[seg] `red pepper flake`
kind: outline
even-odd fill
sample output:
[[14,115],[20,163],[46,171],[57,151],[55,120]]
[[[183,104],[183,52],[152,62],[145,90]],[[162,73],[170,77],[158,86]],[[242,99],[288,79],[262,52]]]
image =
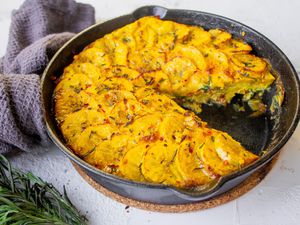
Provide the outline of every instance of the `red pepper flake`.
[[124,98],[123,103],[124,101],[125,106],[127,104],[128,100],[129,99]]
[[212,67],[208,69],[207,70],[208,75],[209,74],[213,74],[214,70],[214,68]]
[[208,166],[207,168],[211,173],[212,169],[211,166]]
[[159,134],[155,133],[153,134],[152,134],[142,137],[142,141],[143,140],[147,142],[153,142],[157,140],[158,139],[158,135]]
[[162,141],[165,139],[162,137],[160,137],[159,140]]
[[86,108],[90,105],[88,103],[84,103],[83,106],[85,108]]
[[105,120],[104,118],[104,123],[106,124],[110,124],[112,122],[108,121],[110,120],[106,118]]
[[228,160],[225,160],[224,163],[224,165],[228,165],[229,164]]
[[87,84],[86,87],[87,88],[91,87],[92,85],[91,84]]
[[212,131],[210,130],[208,130],[207,133],[207,135],[210,135],[208,136],[212,135]]
[[194,149],[192,148],[194,147],[189,147],[189,153],[191,153],[192,154]]

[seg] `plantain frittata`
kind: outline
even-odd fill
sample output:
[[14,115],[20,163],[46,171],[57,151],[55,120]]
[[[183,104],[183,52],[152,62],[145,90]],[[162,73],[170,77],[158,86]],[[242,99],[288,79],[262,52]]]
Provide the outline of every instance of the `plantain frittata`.
[[236,94],[243,95],[243,100],[249,103],[255,111],[264,108],[261,98],[265,90],[274,82],[275,78],[271,73],[269,64],[263,59],[252,54],[250,45],[232,37],[230,33],[217,29],[206,31],[200,27],[181,24],[170,21],[164,21],[154,17],[144,17],[106,35],[87,46],[83,51],[74,57],[74,61],[66,67],[55,89],[55,115],[67,145],[80,157],[103,171],[136,181],[160,183],[181,188],[191,188],[206,184],[218,177],[231,173],[255,161],[259,158],[226,133],[211,128],[191,111],[183,108],[188,108],[197,112],[201,112],[201,104],[214,103],[226,106]]

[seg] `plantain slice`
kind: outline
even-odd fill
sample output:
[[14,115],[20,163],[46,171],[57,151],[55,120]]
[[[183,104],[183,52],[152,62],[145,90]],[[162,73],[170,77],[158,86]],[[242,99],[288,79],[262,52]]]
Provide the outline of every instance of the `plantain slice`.
[[61,124],[61,130],[63,135],[69,144],[70,143],[74,143],[85,129],[91,126],[95,126],[98,125],[103,124],[104,118],[102,114],[97,111],[93,110],[82,109],[74,113],[70,114],[69,114]]
[[[88,62],[84,62],[86,63],[73,63],[64,69],[64,73],[62,77],[63,79],[67,79],[68,80],[67,76],[71,76],[75,74],[80,74],[82,77],[82,73],[83,74],[94,82],[96,82],[100,79],[101,75],[101,70],[93,64]],[[78,77],[77,78],[78,80]]]
[[159,137],[158,131],[157,133],[158,126],[161,122],[162,121],[163,115],[159,113],[150,113],[143,116],[137,117],[135,119],[132,123],[122,129],[126,129],[130,131],[132,136],[136,137],[136,139],[140,139],[150,143],[156,141]]
[[205,141],[203,146],[197,151],[197,154],[200,159],[203,163],[204,168],[210,173],[223,176],[229,173],[235,169],[238,169],[238,167],[235,167],[230,164],[229,165],[227,161],[224,162],[218,155],[214,147],[214,145],[211,139],[214,136],[207,137]]
[[113,61],[112,57],[103,50],[98,49],[100,48],[90,47],[81,52],[79,55],[74,56],[75,61],[76,63],[78,62],[91,63],[95,65],[97,67],[101,69],[105,69],[111,67],[112,63],[113,65],[112,59]]
[[100,113],[101,112],[108,117],[109,117],[111,112],[115,107],[118,103],[130,100],[134,101],[136,100],[135,96],[131,92],[123,90],[114,90],[114,89],[105,92],[95,97],[96,101],[97,100],[99,108]]
[[247,165],[258,159],[258,156],[248,151],[243,147],[242,147],[240,143],[234,140],[231,136],[226,133],[218,133],[215,137],[215,138],[214,142],[216,151],[219,157],[225,162],[227,161],[230,164],[239,168],[244,167],[242,166]]
[[131,97],[124,97],[123,101],[120,101],[115,104],[109,115],[110,119],[112,119],[115,124],[120,125],[127,126],[132,123],[135,119],[137,115],[140,116],[146,115],[148,110],[147,109],[144,105],[139,102],[133,96]]
[[204,54],[208,69],[213,70],[217,69],[218,70],[224,70],[228,69],[229,65],[228,58],[226,54],[219,50],[211,47],[205,47],[207,48],[203,48],[203,54]]
[[84,160],[102,170],[109,173],[116,174],[118,173],[119,169],[119,162],[122,157],[123,157],[124,153],[122,149],[112,148],[112,147],[109,140],[105,141],[103,141],[97,146],[88,154],[84,157]]
[[233,54],[231,58],[232,62],[236,65],[247,70],[249,70],[255,72],[262,72],[266,70],[267,64],[264,60],[260,58],[250,54]]
[[[147,95],[144,97],[139,96],[139,101],[149,109],[150,111],[155,112],[168,113],[171,111],[175,112],[176,113],[183,113],[186,111],[178,105],[175,101],[168,97],[168,96],[157,93],[153,93],[153,91],[151,94]],[[144,92],[144,90],[141,91]]]
[[[218,175],[223,176],[228,174],[239,169],[257,159],[259,157],[248,151],[243,147],[236,141],[231,138],[228,134],[224,132],[219,132],[213,129],[213,134],[206,137],[203,145],[197,152],[198,155],[203,162],[203,164],[207,170],[212,172]],[[220,142],[225,141],[225,144]]]
[[182,137],[182,133],[186,126],[185,123],[185,119],[183,115],[178,113],[172,112],[169,113],[164,115],[162,122],[159,124],[159,128],[158,128],[160,135],[162,138],[171,142],[179,143],[180,142]]
[[83,104],[79,99],[77,94],[71,89],[67,89],[63,90],[62,89],[56,91],[55,102],[55,108],[56,120],[60,123],[64,120],[67,115],[77,111],[81,109],[83,105]]
[[78,111],[82,109],[97,110],[98,110],[98,106],[99,104],[96,99],[97,95],[93,93],[95,89],[92,87],[88,89],[90,90],[83,90],[78,93],[74,92],[72,89],[68,89],[62,90],[57,94],[62,96],[56,99],[56,103],[55,110],[58,116],[57,115],[57,120],[60,122],[64,121],[65,117],[70,114]]
[[149,181],[157,183],[172,184],[170,183],[175,184],[177,179],[175,175],[170,169],[170,165],[175,156],[177,147],[174,144],[161,142],[157,142],[150,146],[146,152],[142,163],[141,170],[144,177]]
[[[182,44],[177,44],[174,49],[168,56],[168,61],[169,61],[176,57],[182,58],[186,58],[190,60],[198,69],[202,71],[206,69],[206,62],[200,50],[193,46],[189,46]],[[183,77],[182,77],[183,79],[185,78]]]
[[146,49],[148,48],[142,48],[144,49],[129,52],[128,57],[130,58],[129,65],[130,68],[138,71],[141,73],[143,73],[161,69],[162,66],[165,62],[165,53],[161,52],[156,48]]
[[93,84],[93,80],[88,77],[84,74],[80,73],[65,73],[62,79],[69,81],[67,82],[59,82],[56,87],[56,92],[58,92],[62,90],[70,89],[74,91],[75,93],[79,93],[81,90],[85,90],[86,89]]
[[171,83],[169,78],[167,74],[160,70],[159,71],[155,71],[148,73],[144,73],[142,77],[143,77],[144,81],[144,87],[147,83],[147,86],[151,87],[163,92],[169,92],[169,91],[171,88]]
[[232,36],[231,34],[227,32],[220,29],[212,29],[208,31],[212,36],[213,44],[218,45],[219,45],[225,42],[230,40]]
[[208,183],[214,178],[210,176],[209,176],[204,167],[203,164],[197,155],[195,149],[194,150],[195,146],[189,141],[184,141],[180,146],[178,150],[177,154],[175,158],[175,163],[178,169],[182,175],[184,179],[184,186],[187,187],[194,187]]
[[199,48],[200,48],[204,45],[208,44],[211,40],[212,39],[212,35],[208,32],[203,29],[204,28],[198,27],[190,27],[190,39],[188,43]]
[[186,83],[187,83],[190,76],[196,72],[197,68],[190,59],[178,56],[174,58],[167,63],[162,68],[163,72],[167,74],[171,82],[172,91],[179,94],[180,93],[184,92]]
[[222,50],[223,51],[230,54],[235,53],[249,53],[252,49],[252,47],[246,43],[241,40],[233,39],[231,39],[227,42],[226,42],[219,46]]
[[73,143],[70,144],[75,153],[79,155],[80,157],[84,157],[91,153],[95,148],[95,147],[99,145],[102,141],[110,139],[110,138],[117,128],[115,127],[110,124],[101,124],[103,125],[91,126],[89,127],[84,130]]
[[103,81],[102,85],[106,87],[107,90],[120,90],[129,91],[129,92],[133,91],[134,86],[133,86],[132,82],[125,78],[121,77],[109,77]]
[[146,151],[146,144],[145,144],[134,147],[128,150],[122,159],[119,165],[119,169],[121,176],[137,181],[145,181],[145,179],[141,172],[141,167],[144,155]]
[[117,43],[116,41],[116,46],[113,52],[113,66],[127,66],[128,62],[127,58],[128,54],[128,49],[127,45],[122,42],[123,41],[118,41]]

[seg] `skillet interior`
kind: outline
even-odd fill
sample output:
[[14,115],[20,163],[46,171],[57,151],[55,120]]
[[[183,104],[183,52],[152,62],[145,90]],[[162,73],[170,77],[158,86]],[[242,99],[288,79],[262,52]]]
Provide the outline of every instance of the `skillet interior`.
[[[120,17],[106,22],[102,24],[97,24],[82,32],[63,46],[55,55],[49,64],[43,75],[42,82],[42,95],[45,112],[45,118],[49,134],[53,141],[73,160],[81,166],[97,181],[109,189],[122,195],[140,200],[166,204],[175,204],[207,199],[223,192],[231,188],[239,183],[274,156],[286,142],[293,132],[299,119],[299,83],[297,75],[293,67],[285,55],[270,41],[262,35],[250,28],[239,23],[223,17],[207,13],[185,10],[170,10],[156,6],[147,6],[138,9],[131,14]],[[64,144],[62,136],[56,124],[53,109],[52,95],[56,84],[51,80],[51,76],[61,76],[64,67],[71,63],[74,55],[79,53],[84,47],[95,40],[116,29],[134,21],[137,19],[147,15],[155,15],[159,16],[163,19],[172,20],[180,23],[203,26],[205,29],[220,28],[227,30],[235,37],[243,39],[253,47],[253,53],[270,61],[274,69],[280,76],[286,92],[281,112],[277,112],[277,120],[270,120],[268,115],[259,118],[251,119],[244,113],[236,113],[231,108],[205,107],[203,112],[199,116],[205,121],[207,121],[210,126],[227,132],[239,141],[248,149],[253,151],[254,153],[259,154],[264,150],[267,152],[255,163],[243,169],[223,178],[205,187],[201,190],[195,191],[180,190],[159,185],[145,184],[129,181],[103,172],[89,165],[71,152]],[[242,38],[243,30],[247,34]],[[265,98],[269,99],[270,95]]]

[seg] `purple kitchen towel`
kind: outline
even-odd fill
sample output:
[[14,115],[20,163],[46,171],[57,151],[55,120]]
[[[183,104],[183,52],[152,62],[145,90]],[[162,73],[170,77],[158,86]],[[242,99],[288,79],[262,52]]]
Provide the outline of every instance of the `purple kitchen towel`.
[[8,152],[13,149],[17,148],[25,151],[29,151],[39,145],[47,146],[50,142],[46,132],[45,126],[42,115],[40,84],[40,76],[50,59],[59,48],[76,33],[89,26],[95,23],[94,8],[87,4],[76,3],[74,0],[26,0],[18,10],[13,11],[11,21],[8,44],[6,54],[0,60],[0,153]]

